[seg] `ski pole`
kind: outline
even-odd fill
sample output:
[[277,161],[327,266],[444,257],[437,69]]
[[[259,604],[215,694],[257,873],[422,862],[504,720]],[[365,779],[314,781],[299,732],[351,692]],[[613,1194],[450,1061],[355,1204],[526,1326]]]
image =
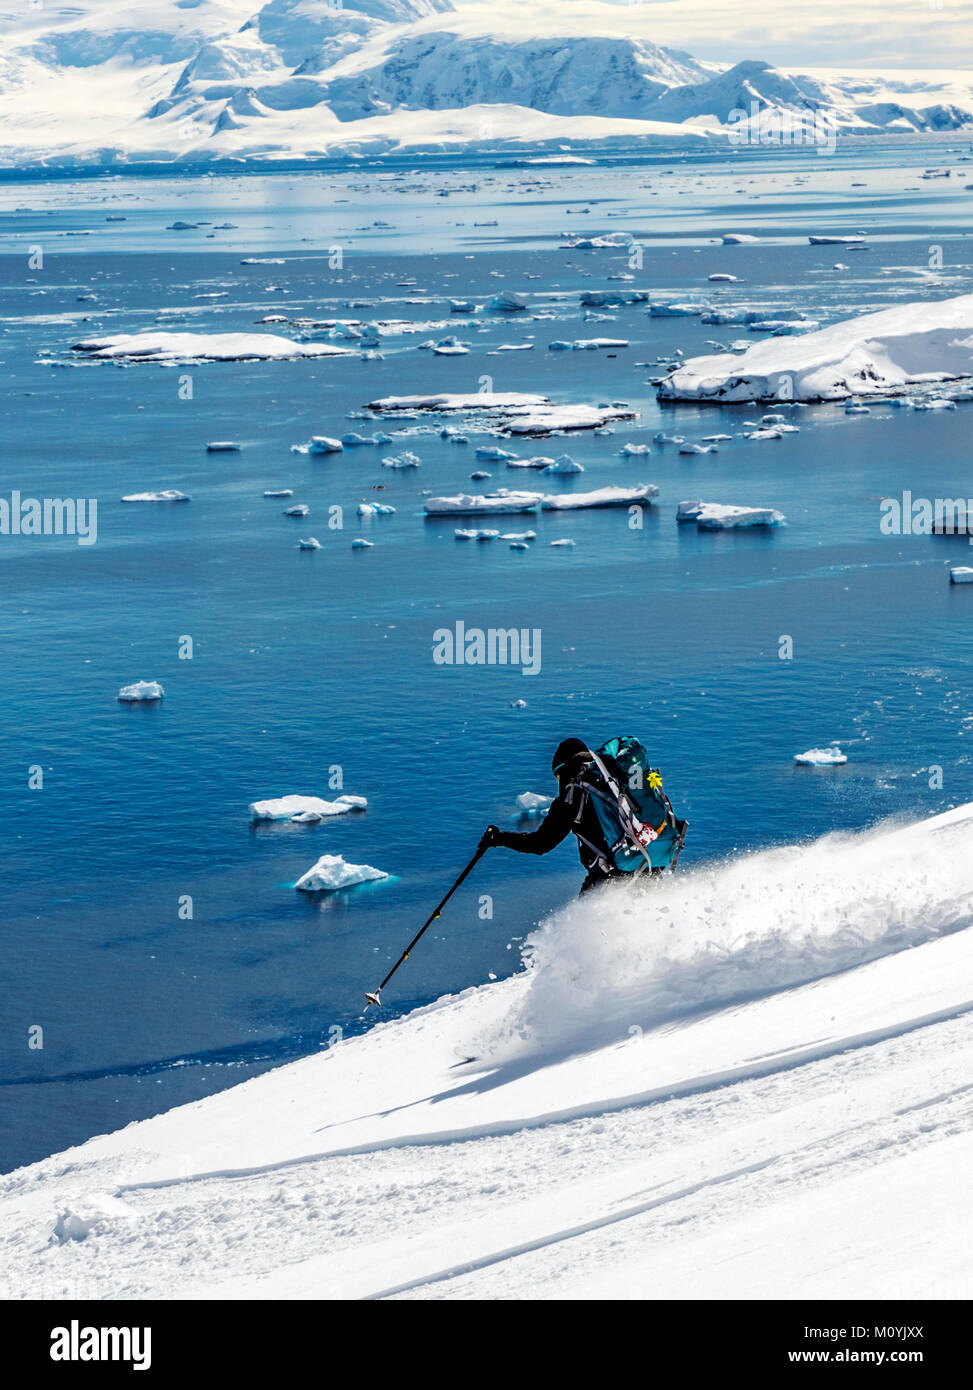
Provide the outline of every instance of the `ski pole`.
[[487,846],[480,846],[477,851],[435,909],[372,994],[366,991],[365,1011],[372,1004],[381,1005],[381,992],[401,965],[409,956],[411,952],[432,922],[438,918],[449,899],[466,878],[485,852]]

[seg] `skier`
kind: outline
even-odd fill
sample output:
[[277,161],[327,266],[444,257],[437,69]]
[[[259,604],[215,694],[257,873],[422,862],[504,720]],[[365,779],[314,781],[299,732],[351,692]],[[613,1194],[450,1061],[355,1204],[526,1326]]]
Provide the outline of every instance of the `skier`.
[[[493,825],[488,826],[480,842],[480,848],[504,847],[521,853],[546,854],[558,845],[573,831],[578,840],[579,856],[586,875],[580,890],[581,895],[611,879],[631,877],[631,870],[620,868],[617,844],[610,844],[605,832],[604,819],[599,814],[597,801],[605,805],[607,788],[600,770],[605,767],[606,750],[601,750],[602,757],[593,754],[584,742],[577,738],[567,738],[559,744],[552,760],[552,769],[559,783],[559,793],[549,808],[545,819],[536,830],[524,833],[506,832]],[[675,837],[674,844],[681,848],[686,823],[675,819],[665,798]],[[611,774],[623,776],[613,758],[608,758]],[[647,856],[637,860],[643,871],[649,871]],[[645,844],[658,837],[657,832],[651,830]],[[677,847],[665,866],[674,863]],[[650,872],[659,873],[662,868],[653,866]],[[628,848],[626,855],[634,858],[634,852]],[[662,798],[660,779],[658,797]]]

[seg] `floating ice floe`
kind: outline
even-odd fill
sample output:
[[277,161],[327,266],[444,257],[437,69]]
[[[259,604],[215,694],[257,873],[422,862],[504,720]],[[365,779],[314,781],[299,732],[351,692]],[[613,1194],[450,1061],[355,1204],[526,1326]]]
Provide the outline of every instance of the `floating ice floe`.
[[620,232],[605,235],[585,238],[580,238],[560,244],[558,249],[566,250],[611,249],[630,245],[633,239],[630,233]]
[[756,236],[748,234],[739,234],[732,233],[722,235],[721,240],[722,244],[727,245],[748,244],[755,243],[759,240]]
[[778,427],[761,427],[745,434],[745,439],[756,441],[777,440],[783,438],[783,431]]
[[651,502],[659,493],[658,487],[649,483],[628,486],[614,485],[584,493],[562,494],[550,494],[542,496],[541,505],[546,510],[572,510],[577,509],[621,506],[641,502]]
[[506,467],[513,469],[533,469],[544,470],[554,463],[554,458],[547,456],[533,456],[529,459],[523,460],[511,456],[506,461]]
[[345,447],[372,447],[392,443],[392,437],[384,433],[380,433],[370,436],[366,436],[356,432],[349,432],[341,436],[341,444]]
[[495,418],[497,426],[510,434],[525,435],[598,428],[612,420],[637,418],[637,412],[627,406],[605,405],[554,405],[547,396],[525,393],[486,393],[460,394],[445,393],[436,395],[392,396],[372,401],[367,409],[381,413],[398,413],[404,409],[417,411],[482,413]]
[[307,892],[321,892],[343,890],[370,881],[384,880],[390,876],[386,873],[366,865],[357,865],[346,862],[341,855],[321,855],[318,861],[297,881],[295,888]]
[[626,443],[619,451],[620,456],[639,456],[651,454],[651,449],[650,445],[646,444]]
[[269,498],[285,498],[293,496],[293,489],[278,489],[276,490],[265,490],[262,496]]
[[291,446],[291,451],[300,454],[325,454],[343,451],[344,447],[341,440],[323,436],[312,436],[308,443]]
[[375,545],[373,541],[361,537],[354,539],[351,543],[351,547],[359,549],[367,548],[371,548]]
[[518,795],[516,799],[516,806],[523,817],[536,817],[541,812],[546,810],[552,803],[552,798],[546,795],[527,791]]
[[847,756],[843,754],[839,746],[835,745],[823,749],[815,748],[794,756],[794,763],[802,765],[810,765],[819,766],[844,764],[848,761]]
[[955,566],[950,569],[950,581],[954,584],[964,584],[973,583],[973,567],[963,566]]
[[487,304],[488,308],[503,312],[515,312],[527,310],[528,302],[528,294],[507,289],[499,292],[490,298]]
[[568,455],[559,455],[555,460],[544,467],[543,471],[548,474],[576,474],[584,471],[584,467]]
[[421,466],[421,459],[413,452],[407,451],[400,455],[387,457],[382,459],[383,467],[398,470],[414,469]]
[[121,501],[125,503],[186,502],[190,500],[188,495],[176,489],[169,489],[161,491],[130,494],[122,497]]
[[710,282],[722,282],[735,283],[739,281],[739,277],[728,273],[713,273],[707,277]]
[[658,384],[659,398],[710,401],[776,400],[813,401],[882,394],[916,383],[968,377],[973,371],[973,293],[944,300],[913,302],[850,319],[792,339],[771,339],[749,347],[741,357],[725,354],[689,359]]
[[189,332],[160,332],[147,331],[82,340],[73,344],[72,349],[100,359],[121,359],[138,362],[285,360],[297,358],[349,355],[356,351],[331,344],[299,342],[275,335],[234,332],[212,334]]
[[256,801],[249,805],[249,813],[253,821],[295,820],[299,816],[304,822],[317,821],[367,808],[367,799],[360,796],[342,795],[331,801],[319,797],[296,794]]
[[239,452],[241,448],[240,444],[230,441],[215,441],[207,443],[206,452]]
[[684,317],[702,315],[709,305],[684,302],[654,303],[649,306],[649,312],[651,317]]
[[553,548],[567,548],[574,547],[577,543],[572,539],[566,537],[550,541],[550,546]]
[[536,531],[529,530],[521,533],[504,533],[499,536],[501,540],[513,543],[524,544],[534,540],[536,536]]
[[856,246],[864,244],[865,237],[859,233],[854,235],[809,235],[808,240],[810,245],[843,245]]
[[159,682],[140,680],[120,688],[117,697],[118,701],[129,703],[161,700],[165,694],[164,689]]
[[499,537],[499,530],[481,529],[468,529],[458,528],[454,530],[454,536],[460,540],[490,541]]
[[606,307],[648,302],[648,291],[626,290],[590,290],[582,291],[580,295],[580,302],[582,306],[591,307]]
[[434,355],[444,356],[467,355],[470,351],[469,346],[463,343],[457,337],[451,336],[431,345],[431,350]]
[[454,314],[463,313],[472,314],[482,311],[483,305],[478,305],[474,300],[462,300],[450,299],[450,312]]
[[699,455],[719,452],[718,451],[716,444],[695,444],[687,442],[681,445],[678,451],[680,455]]
[[709,530],[755,527],[775,527],[785,524],[785,515],[774,509],[727,505],[694,500],[679,502],[675,520],[680,524],[695,522],[700,529]]
[[317,550],[321,548],[321,544],[317,538],[313,537],[298,540],[298,548],[304,550]]
[[357,515],[361,517],[367,517],[377,515],[387,515],[394,514],[396,509],[393,505],[378,503],[369,503],[363,502],[358,504],[357,511]]
[[300,518],[309,514],[310,508],[308,504],[297,504],[285,510],[283,514],[287,516]]
[[603,337],[570,341],[557,340],[547,344],[550,351],[614,349],[629,347],[629,340],[613,339]]
[[491,445],[489,446],[478,446],[475,451],[475,456],[486,461],[513,461],[517,459],[517,455],[500,447]]
[[702,313],[702,322],[709,325],[753,325],[769,322],[781,322],[810,323],[803,311],[781,307],[767,307],[755,308],[745,305],[709,307]]
[[479,495],[458,494],[453,496],[430,497],[425,500],[424,506],[427,514],[434,515],[493,513],[514,513],[535,511],[539,505],[542,495],[536,492],[520,491],[510,491],[503,489],[493,494]]

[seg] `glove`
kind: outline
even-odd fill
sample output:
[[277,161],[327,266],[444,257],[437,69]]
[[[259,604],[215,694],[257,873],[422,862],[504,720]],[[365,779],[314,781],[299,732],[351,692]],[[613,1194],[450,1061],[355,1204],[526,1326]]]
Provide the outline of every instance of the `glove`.
[[489,825],[480,840],[478,847],[480,851],[484,851],[499,844],[501,832],[495,825]]

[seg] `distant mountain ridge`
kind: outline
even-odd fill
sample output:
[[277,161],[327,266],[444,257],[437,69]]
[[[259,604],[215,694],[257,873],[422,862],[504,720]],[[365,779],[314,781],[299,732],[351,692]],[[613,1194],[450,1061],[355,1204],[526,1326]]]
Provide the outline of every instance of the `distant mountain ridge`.
[[4,165],[114,163],[322,157],[474,147],[519,150],[724,140],[731,129],[814,115],[838,132],[865,134],[973,129],[973,79],[967,74],[798,73],[752,59],[729,67],[702,62],[636,31],[658,22],[653,16],[601,4],[567,7],[563,17],[533,21],[518,10],[453,8],[449,0],[271,0],[254,11],[254,0],[133,0],[82,0],[69,10],[28,10],[0,18],[0,159]]

